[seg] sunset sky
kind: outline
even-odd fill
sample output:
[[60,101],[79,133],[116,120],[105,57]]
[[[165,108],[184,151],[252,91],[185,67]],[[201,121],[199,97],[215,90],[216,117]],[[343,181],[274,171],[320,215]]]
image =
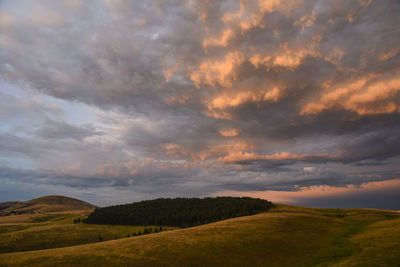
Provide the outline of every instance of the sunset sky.
[[163,0],[133,1],[111,0],[66,1],[42,0],[0,0],[0,201],[25,200],[44,195],[64,195],[79,198],[98,205],[106,205],[162,197],[197,197],[224,195],[262,197],[276,202],[323,207],[366,207],[400,209],[400,2],[396,0],[235,0],[227,1]]

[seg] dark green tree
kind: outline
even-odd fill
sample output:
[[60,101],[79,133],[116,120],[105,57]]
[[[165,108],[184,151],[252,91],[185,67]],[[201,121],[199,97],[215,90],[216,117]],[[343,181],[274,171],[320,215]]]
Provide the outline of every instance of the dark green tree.
[[274,205],[267,200],[250,198],[246,197],[241,198],[237,197],[217,197],[215,198],[180,198],[172,199],[166,198],[137,202],[129,204],[98,208],[84,220],[85,223],[102,224],[127,225],[159,225],[179,227],[189,227],[235,217],[242,216],[251,215],[267,211]]

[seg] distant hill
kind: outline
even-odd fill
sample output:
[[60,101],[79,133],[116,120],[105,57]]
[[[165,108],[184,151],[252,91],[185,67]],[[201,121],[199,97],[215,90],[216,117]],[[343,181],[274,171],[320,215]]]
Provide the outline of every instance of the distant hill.
[[1,202],[0,205],[0,211],[4,209],[6,209],[15,205],[22,202],[18,201],[10,201],[8,202]]
[[92,211],[97,207],[89,203],[76,199],[68,197],[62,196],[46,196],[34,199],[24,202],[6,202],[0,203],[0,215],[2,216],[16,214],[25,214],[44,213],[51,212],[74,211],[78,210],[83,211]]
[[220,197],[212,198],[178,198],[172,199],[168,198],[164,198],[142,201],[133,203],[102,208],[98,208],[86,218],[83,222],[95,224],[146,225],[159,225],[179,227],[186,227],[204,224],[236,217],[251,215],[267,211],[275,205],[266,200],[246,197]]

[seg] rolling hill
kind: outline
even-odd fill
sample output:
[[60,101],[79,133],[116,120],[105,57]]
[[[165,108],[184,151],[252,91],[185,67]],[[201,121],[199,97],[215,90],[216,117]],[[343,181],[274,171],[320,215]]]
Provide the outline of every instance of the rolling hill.
[[0,211],[11,207],[16,205],[17,204],[22,202],[19,201],[11,201],[7,202],[0,202]]
[[21,214],[30,214],[45,213],[54,212],[77,211],[85,211],[90,212],[94,210],[96,206],[86,202],[76,199],[68,197],[62,196],[46,196],[34,199],[24,202],[5,202],[0,204],[0,208],[2,206],[6,208],[0,209],[0,214],[1,216]]
[[297,207],[278,204],[268,212],[255,215],[235,218],[194,227],[95,243],[61,248],[11,253],[0,253],[0,266],[400,266],[400,213],[391,211],[370,209],[321,209]]

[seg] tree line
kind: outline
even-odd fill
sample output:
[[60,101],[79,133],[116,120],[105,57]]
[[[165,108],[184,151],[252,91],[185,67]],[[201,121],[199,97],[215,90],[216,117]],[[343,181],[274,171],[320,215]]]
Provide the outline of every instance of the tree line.
[[[165,230],[167,230],[162,227],[163,226],[157,226],[159,227],[154,227],[154,230],[152,227],[148,228],[144,228],[143,231],[143,233],[140,229],[137,233],[135,232],[131,235],[134,236],[138,236],[148,234],[161,232]],[[130,234],[128,233],[127,237],[130,237]]]
[[230,218],[251,215],[268,210],[274,205],[266,200],[244,197],[217,197],[215,198],[163,198],[152,200],[148,200],[127,204],[98,208],[85,219],[84,218],[83,223],[96,224],[127,225],[159,225],[179,227],[187,227],[209,223]]

